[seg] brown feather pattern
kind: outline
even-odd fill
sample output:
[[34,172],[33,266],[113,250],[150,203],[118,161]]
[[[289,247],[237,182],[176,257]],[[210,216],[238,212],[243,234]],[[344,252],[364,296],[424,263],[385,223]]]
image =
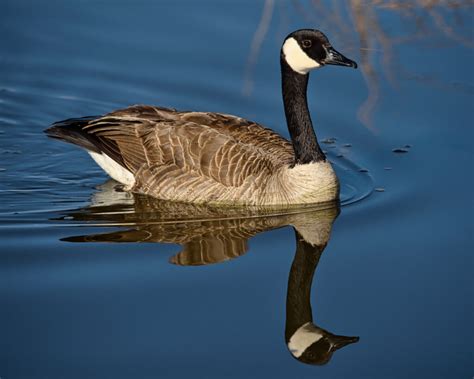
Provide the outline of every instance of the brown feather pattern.
[[105,147],[104,152],[120,164],[124,165],[137,179],[133,191],[144,193],[164,199],[200,202],[237,201],[244,193],[254,190],[257,185],[264,185],[264,181],[281,167],[290,166],[294,160],[292,145],[278,134],[253,122],[235,116],[212,113],[196,112],[181,112],[167,108],[138,105],[113,112],[89,122],[83,129],[87,134],[92,135]]
[[[196,112],[182,112],[169,108],[138,105],[116,111],[80,124],[79,129],[87,143],[91,143],[133,174],[135,182],[131,191],[146,194],[162,199],[200,203],[278,204],[296,202],[288,192],[292,183],[280,183],[284,179],[284,172],[294,165],[295,159],[292,144],[275,132],[256,123],[234,116],[216,113]],[[70,142],[77,144],[77,126],[67,120],[52,126],[50,135],[67,140],[69,138],[57,131],[68,125],[75,128],[75,140]]]

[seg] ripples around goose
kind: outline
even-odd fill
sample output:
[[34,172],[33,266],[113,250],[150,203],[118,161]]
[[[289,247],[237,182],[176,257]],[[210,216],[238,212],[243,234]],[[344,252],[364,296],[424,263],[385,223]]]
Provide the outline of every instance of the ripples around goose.
[[[176,222],[185,223],[242,219],[265,219],[273,217],[281,217],[334,207],[333,203],[307,205],[264,207],[223,207],[170,202],[164,201],[147,196],[123,191],[118,183],[110,179],[97,187],[97,191],[93,193],[91,201],[88,206],[73,210],[65,211],[66,215],[54,219],[79,223],[87,221],[89,226],[91,222],[101,227],[107,226],[156,225],[172,224]],[[332,163],[340,179],[341,189],[339,205],[346,206],[362,200],[370,195],[373,190],[373,182],[368,173],[362,172],[356,164],[344,158],[333,158],[329,155]],[[133,238],[129,236],[124,242],[134,242]],[[136,241],[142,241],[142,238],[136,235]]]

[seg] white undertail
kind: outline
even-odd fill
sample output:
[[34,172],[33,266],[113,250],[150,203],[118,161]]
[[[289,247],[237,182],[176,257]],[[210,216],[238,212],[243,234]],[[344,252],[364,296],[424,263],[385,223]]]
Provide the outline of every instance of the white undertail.
[[122,166],[116,162],[104,153],[99,154],[95,152],[87,151],[94,160],[110,177],[119,182],[126,185],[127,189],[131,189],[135,183],[135,179],[133,174]]

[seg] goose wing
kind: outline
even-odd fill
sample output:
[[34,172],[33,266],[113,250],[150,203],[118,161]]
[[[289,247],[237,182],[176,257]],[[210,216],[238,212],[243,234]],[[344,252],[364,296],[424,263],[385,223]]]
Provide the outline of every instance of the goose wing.
[[[239,187],[251,176],[258,178],[269,176],[282,166],[290,165],[295,161],[292,145],[285,139],[273,131],[253,122],[234,116],[214,113],[194,112],[181,112],[167,108],[138,105],[110,113],[101,117],[93,118],[68,120],[55,124],[47,133],[54,137],[64,139],[93,151],[104,153],[131,172],[136,178],[135,188],[141,192],[153,194],[172,181],[174,191],[181,183],[189,189],[190,182],[205,188],[211,184],[227,187]],[[64,137],[64,128],[74,129],[74,139]]]

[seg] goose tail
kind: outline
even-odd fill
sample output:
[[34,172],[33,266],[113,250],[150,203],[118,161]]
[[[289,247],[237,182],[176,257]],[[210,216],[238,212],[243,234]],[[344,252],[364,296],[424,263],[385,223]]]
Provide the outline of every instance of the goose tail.
[[100,116],[89,116],[91,117],[73,118],[57,122],[53,124],[48,128],[44,130],[44,131],[48,137],[61,140],[81,147],[89,151],[100,153],[100,151],[97,146],[93,142],[91,136],[84,129],[85,126]]

